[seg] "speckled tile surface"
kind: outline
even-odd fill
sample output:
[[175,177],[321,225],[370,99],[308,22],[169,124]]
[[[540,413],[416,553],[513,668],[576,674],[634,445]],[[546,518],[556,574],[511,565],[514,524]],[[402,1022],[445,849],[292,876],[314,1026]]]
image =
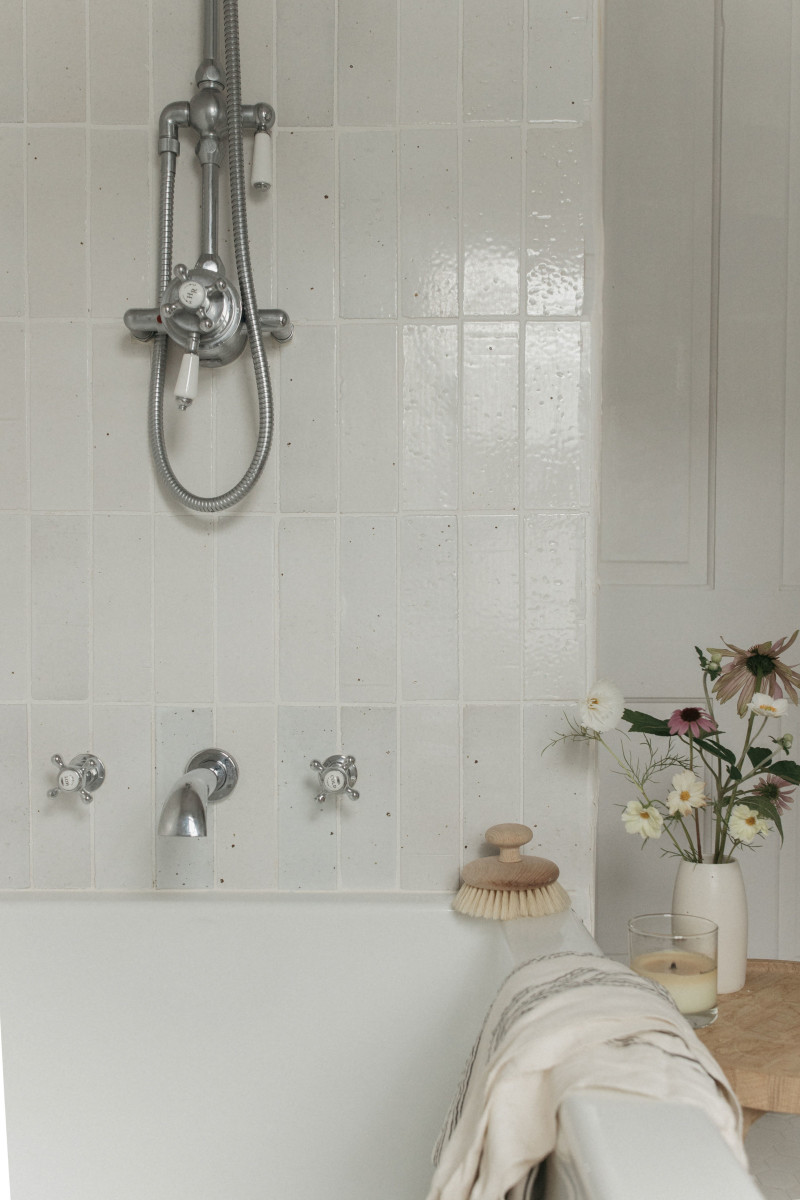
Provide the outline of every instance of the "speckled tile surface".
[[800,1116],[768,1113],[757,1120],[750,1129],[745,1140],[751,1171],[762,1191],[766,1200],[800,1200]]

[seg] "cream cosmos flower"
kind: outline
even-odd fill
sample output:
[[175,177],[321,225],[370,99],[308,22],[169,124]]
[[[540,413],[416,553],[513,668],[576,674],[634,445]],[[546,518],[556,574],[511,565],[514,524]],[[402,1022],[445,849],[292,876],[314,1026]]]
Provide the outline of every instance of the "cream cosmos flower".
[[692,771],[687,770],[672,776],[672,790],[667,797],[668,810],[671,815],[678,813],[682,816],[688,816],[692,810],[705,806],[704,783],[694,775]]
[[756,715],[775,717],[781,717],[785,715],[788,707],[788,701],[784,698],[776,698],[766,693],[757,692],[753,696],[751,702],[747,705],[748,710]]
[[634,834],[638,833],[644,838],[657,838],[661,835],[663,827],[663,816],[651,806],[647,806],[638,800],[631,800],[627,805],[621,817],[628,833]]
[[606,732],[614,728],[623,715],[624,707],[624,699],[619,689],[611,682],[600,680],[594,684],[585,701],[578,705],[580,725],[596,732]]
[[747,843],[751,843],[757,834],[767,835],[769,828],[767,821],[759,815],[757,811],[744,804],[735,805],[731,814],[729,825],[730,833],[736,840]]

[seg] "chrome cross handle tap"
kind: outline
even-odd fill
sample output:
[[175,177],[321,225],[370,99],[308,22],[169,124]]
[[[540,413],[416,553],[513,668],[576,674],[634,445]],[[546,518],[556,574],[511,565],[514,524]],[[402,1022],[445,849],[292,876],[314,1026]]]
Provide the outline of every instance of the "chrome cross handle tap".
[[329,796],[347,795],[353,800],[358,800],[359,792],[355,790],[353,786],[357,780],[357,770],[354,756],[335,755],[327,758],[322,764],[317,759],[310,761],[310,767],[318,772],[321,790],[315,799],[320,803],[324,803]]
[[59,770],[57,786],[46,793],[50,799],[61,794],[78,793],[85,804],[91,803],[94,798],[91,793],[101,786],[105,778],[105,767],[101,760],[89,752],[76,756],[67,764],[57,753],[52,756],[51,761]]

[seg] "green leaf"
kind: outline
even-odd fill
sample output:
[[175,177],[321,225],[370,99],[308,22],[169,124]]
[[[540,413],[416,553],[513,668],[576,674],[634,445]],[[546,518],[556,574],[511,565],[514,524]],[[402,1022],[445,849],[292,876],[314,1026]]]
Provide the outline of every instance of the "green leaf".
[[760,764],[771,758],[772,752],[765,748],[753,746],[747,752],[747,756],[755,769],[759,769]]
[[785,760],[771,765],[769,769],[770,773],[795,785],[800,784],[800,765],[790,760]]
[[736,762],[735,754],[719,742],[705,738],[701,740],[696,740],[695,744],[703,753],[708,752],[717,757],[723,760],[729,765],[731,778],[741,778],[741,774],[736,772],[735,764]]
[[625,708],[622,718],[630,723],[630,732],[670,737],[670,733],[667,721],[659,719],[648,714],[631,710]]
[[759,815],[773,822],[778,830],[781,840],[781,844],[783,844],[784,838],[782,827],[781,818],[776,806],[768,798],[755,794],[750,794],[743,798],[742,802],[759,813]]

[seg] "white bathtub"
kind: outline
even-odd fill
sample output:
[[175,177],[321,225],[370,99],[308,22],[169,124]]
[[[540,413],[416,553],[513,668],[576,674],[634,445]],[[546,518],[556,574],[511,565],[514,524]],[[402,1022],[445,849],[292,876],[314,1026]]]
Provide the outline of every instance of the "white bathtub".
[[[0,898],[0,994],[12,1200],[322,1200],[424,1200],[431,1176],[430,1153],[461,1070],[490,1002],[514,962],[555,949],[595,949],[574,914],[507,924],[474,920],[452,913],[447,897],[155,894],[129,895],[4,895]],[[569,1170],[550,1174],[554,1195],[576,1172],[567,1144],[561,1157]]]

